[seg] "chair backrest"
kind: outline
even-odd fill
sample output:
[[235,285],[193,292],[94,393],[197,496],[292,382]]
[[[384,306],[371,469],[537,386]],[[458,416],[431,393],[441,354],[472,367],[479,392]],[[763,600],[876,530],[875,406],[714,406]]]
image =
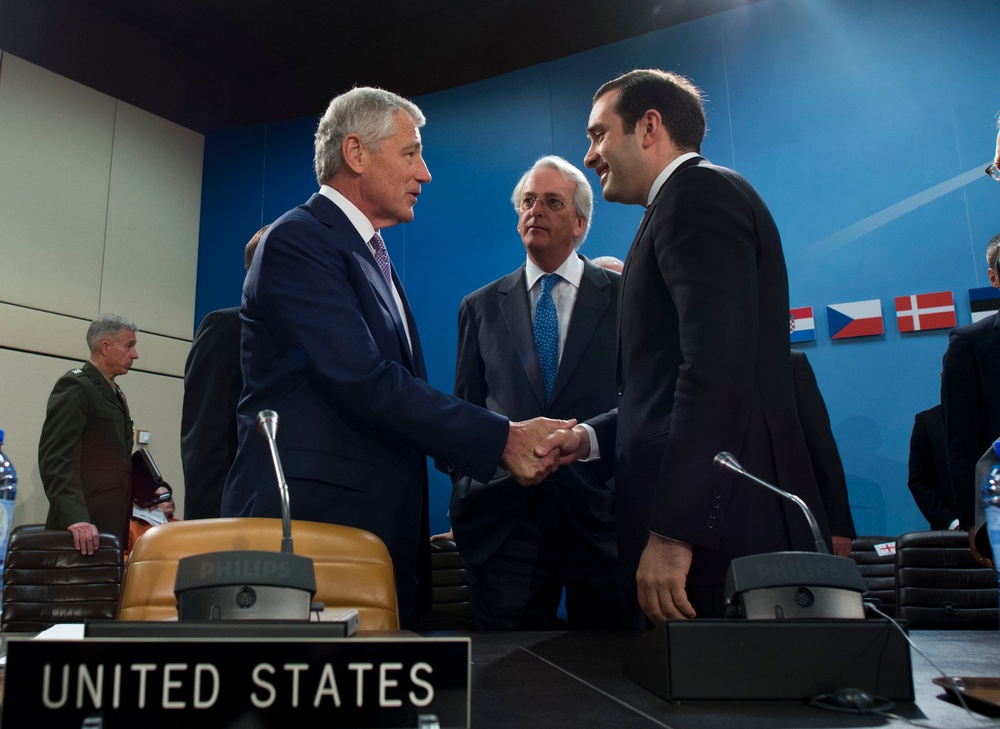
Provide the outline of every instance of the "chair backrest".
[[998,629],[998,585],[996,572],[977,563],[968,545],[967,532],[946,530],[905,533],[896,539],[896,600],[897,617],[906,620],[910,628],[947,629]]
[[454,541],[441,539],[431,543],[432,590],[432,607],[428,615],[416,616],[412,628],[418,631],[470,631],[476,629],[472,613],[467,564],[460,554]]
[[[178,521],[153,527],[138,538],[126,567],[118,613],[121,620],[163,620],[177,618],[177,605],[174,589],[178,560],[190,555],[233,550],[280,551],[283,522],[279,519],[253,518],[223,518]],[[332,524],[292,520],[292,533],[295,554],[313,558],[317,587],[315,601],[324,603],[327,608],[357,608],[360,616],[359,630],[396,630],[399,626],[393,567],[387,548],[378,537],[364,530]]]
[[122,549],[117,536],[101,533],[99,547],[93,555],[85,556],[75,549],[72,534],[65,530],[47,530],[41,524],[17,526],[11,532],[4,566],[2,608],[0,629],[3,633],[20,632],[39,632],[58,623],[115,618],[122,575]]
[[858,536],[852,540],[851,558],[856,562],[867,587],[864,598],[869,599],[874,598],[881,602],[880,609],[891,617],[895,617],[895,587],[896,583],[895,572],[895,555],[890,551],[880,552],[875,550],[877,545],[895,543],[895,537],[885,536]]

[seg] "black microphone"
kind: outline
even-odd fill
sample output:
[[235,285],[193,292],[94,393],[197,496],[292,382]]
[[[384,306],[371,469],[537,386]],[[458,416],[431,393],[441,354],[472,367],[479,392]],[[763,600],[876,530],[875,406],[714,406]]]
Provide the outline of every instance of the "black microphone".
[[793,502],[803,511],[813,533],[815,544],[815,551],[822,554],[829,554],[829,550],[823,537],[817,521],[808,505],[799,497],[775,486],[751,474],[744,469],[730,452],[720,452],[713,459],[714,466],[718,471],[735,473],[748,479]]
[[283,536],[281,549],[283,553],[292,554],[293,550],[289,496],[287,483],[284,476],[276,444],[276,438],[278,422],[278,414],[272,410],[263,410],[258,413],[256,420],[260,431],[268,441],[275,471],[282,503]]

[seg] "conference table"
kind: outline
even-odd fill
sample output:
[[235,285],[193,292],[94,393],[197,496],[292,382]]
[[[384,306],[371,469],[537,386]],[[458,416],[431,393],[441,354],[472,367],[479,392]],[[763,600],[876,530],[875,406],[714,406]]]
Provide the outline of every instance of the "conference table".
[[[898,702],[892,712],[897,717],[840,713],[817,708],[801,701],[666,701],[625,678],[622,672],[623,657],[634,645],[634,634],[581,632],[543,633],[472,633],[472,689],[471,722],[473,727],[523,727],[535,729],[564,729],[568,727],[607,727],[617,729],[668,727],[672,729],[796,729],[810,727],[875,727],[912,726],[908,721],[921,720],[919,726],[954,728],[1000,726],[1000,720],[968,712],[946,698],[946,691],[932,682],[940,673],[916,651],[911,650],[915,702]],[[948,675],[967,677],[1000,677],[1000,631],[913,631],[909,634],[917,647]]]

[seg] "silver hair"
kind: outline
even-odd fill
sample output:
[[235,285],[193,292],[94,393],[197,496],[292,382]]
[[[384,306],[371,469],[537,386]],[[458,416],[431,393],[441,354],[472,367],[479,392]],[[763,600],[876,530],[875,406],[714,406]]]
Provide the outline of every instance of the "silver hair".
[[348,134],[358,134],[365,145],[373,151],[378,151],[382,142],[394,133],[394,115],[401,110],[407,112],[418,127],[422,127],[426,120],[419,108],[410,101],[383,89],[368,87],[358,87],[335,97],[320,120],[315,134],[314,151],[314,167],[318,183],[322,185],[330,180],[342,167],[342,143]]
[[528,177],[536,170],[540,168],[551,168],[557,170],[569,181],[575,184],[573,204],[579,216],[585,219],[585,227],[583,233],[574,240],[574,247],[579,248],[585,240],[590,229],[593,210],[593,190],[583,172],[563,158],[555,155],[548,155],[540,158],[523,174],[514,189],[511,200],[515,209],[519,214],[523,190]]
[[998,257],[1000,257],[1000,234],[996,234],[989,242],[986,252],[986,256],[989,267],[992,271],[996,269]]
[[86,343],[91,352],[96,350],[101,341],[115,337],[120,333],[122,329],[126,329],[133,333],[137,331],[135,324],[120,315],[107,313],[101,315],[90,324],[86,333]]

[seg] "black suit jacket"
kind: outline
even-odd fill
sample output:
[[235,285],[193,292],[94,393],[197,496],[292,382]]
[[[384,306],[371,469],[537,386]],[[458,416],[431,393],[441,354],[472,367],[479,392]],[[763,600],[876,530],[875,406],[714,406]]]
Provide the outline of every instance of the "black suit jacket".
[[952,330],[943,363],[941,397],[945,420],[948,468],[961,526],[966,529],[974,526],[976,500],[980,498],[975,476],[975,464],[1000,434],[1000,313]]
[[185,502],[184,515],[185,519],[214,518],[220,516],[223,487],[237,450],[236,410],[243,384],[240,369],[240,332],[239,307],[215,310],[206,315],[197,331],[185,365],[181,433],[181,452],[185,483]]
[[[621,393],[617,418],[617,513],[620,555],[625,573],[632,575],[651,532],[693,544],[694,552],[688,585],[721,585],[732,557],[793,548],[810,549],[815,541],[799,509],[754,485],[713,469],[713,457],[721,451],[731,451],[747,470],[800,496],[808,503],[828,538],[827,521],[795,409],[789,353],[787,276],[778,232],[766,206],[747,181],[735,173],[697,158],[685,161],[665,182],[646,212],[629,252],[623,273],[619,337]],[[605,438],[608,416],[594,422]]]
[[[406,627],[419,603],[429,599],[430,572],[426,454],[466,472],[492,475],[505,447],[509,420],[439,391],[428,384],[416,324],[404,297],[402,313],[366,242],[335,202],[317,193],[305,204],[280,217],[261,239],[243,289],[241,360],[245,389],[237,409],[239,451],[224,488],[222,516],[281,516],[281,504],[268,446],[258,431],[255,417],[262,409],[274,409],[280,417],[277,445],[290,489],[292,518],[353,526],[376,533],[388,547],[395,569],[402,624]],[[413,348],[407,342],[402,317],[407,319]]]
[[796,405],[820,494],[827,516],[831,535],[854,539],[856,533],[849,503],[849,497],[843,465],[833,433],[827,408],[813,371],[804,352],[792,350],[791,355]]
[[943,409],[940,404],[916,414],[911,435],[908,466],[908,486],[919,509],[934,530],[948,529],[957,516],[954,492],[951,485],[947,464],[945,426]]
[[[519,421],[539,416],[586,419],[613,408],[616,402],[615,361],[617,306],[620,276],[584,260],[584,270],[557,373],[550,403],[546,403],[543,381],[535,345],[524,266],[465,297],[460,308],[455,395]],[[460,553],[472,564],[482,564],[497,550],[533,495],[533,489],[520,486],[506,471],[500,471],[488,483],[466,476],[455,479],[449,514]],[[607,482],[613,471],[609,462],[576,463],[560,468],[549,480],[565,513],[596,546],[612,559],[618,559],[614,526],[614,495]]]
[[94,524],[100,532],[117,535],[122,545],[126,545],[131,511],[131,455],[133,444],[133,425],[124,395],[118,396],[116,389],[91,362],[87,362],[81,367],[66,373],[55,384],[47,402],[46,417],[41,431],[38,452],[39,471],[49,506],[46,529],[63,530],[75,523],[84,522]]

